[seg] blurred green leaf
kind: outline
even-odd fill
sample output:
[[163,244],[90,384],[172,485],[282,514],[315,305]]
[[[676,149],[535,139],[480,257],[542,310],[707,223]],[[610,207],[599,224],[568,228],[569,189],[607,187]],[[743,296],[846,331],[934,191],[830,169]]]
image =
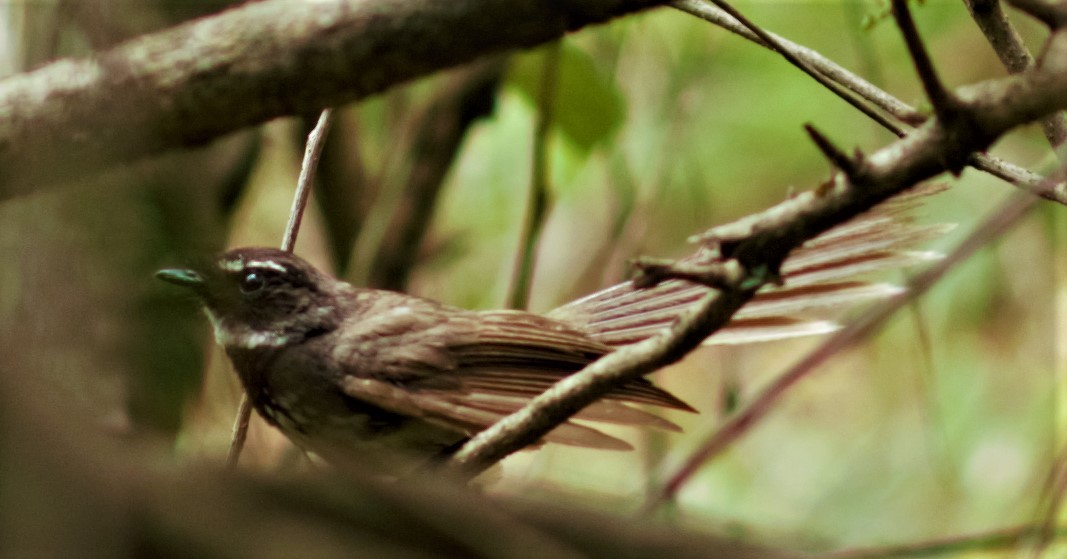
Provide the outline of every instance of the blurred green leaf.
[[[610,140],[625,118],[626,112],[625,101],[611,77],[606,73],[602,64],[598,65],[587,53],[567,41],[561,46],[559,72],[553,119],[556,128],[584,154],[596,147],[598,143]],[[543,72],[542,50],[535,50],[515,57],[509,70],[508,83],[527,102],[535,107],[540,93]]]

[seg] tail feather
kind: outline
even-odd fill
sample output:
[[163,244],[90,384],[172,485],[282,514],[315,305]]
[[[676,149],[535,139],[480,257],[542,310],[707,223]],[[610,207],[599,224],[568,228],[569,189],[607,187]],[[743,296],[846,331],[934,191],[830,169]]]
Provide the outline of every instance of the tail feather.
[[[783,286],[769,286],[757,294],[751,302],[738,312],[730,323],[705,342],[711,344],[740,344],[826,333],[837,328],[836,324],[826,320],[826,314],[851,305],[882,299],[901,293],[902,288],[888,284],[864,282],[856,278],[872,273],[903,268],[939,258],[937,253],[910,249],[947,233],[953,226],[944,224],[924,225],[914,223],[905,213],[920,204],[922,198],[946,189],[939,185],[924,185],[824,233],[795,250],[782,265]],[[647,289],[635,289],[631,282],[622,283],[584,297],[551,311],[548,316],[584,330],[599,342],[612,346],[634,343],[659,333],[712,288],[679,280],[669,280]],[[698,263],[708,256],[702,251],[685,260]]]

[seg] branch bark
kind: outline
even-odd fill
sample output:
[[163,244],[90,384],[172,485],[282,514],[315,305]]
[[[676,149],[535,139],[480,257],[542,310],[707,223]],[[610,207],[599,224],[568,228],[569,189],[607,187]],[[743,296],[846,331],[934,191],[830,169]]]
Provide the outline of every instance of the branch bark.
[[44,182],[77,181],[83,174],[182,147],[200,145],[231,132],[281,116],[307,114],[372,95],[400,83],[497,52],[529,47],[558,38],[567,32],[656,5],[656,0],[579,0],[563,3],[540,0],[473,0],[442,2],[435,0],[321,0],[313,8],[286,0],[257,2],[133,40],[90,58],[59,61],[37,70],[0,81],[0,185],[0,198],[30,192]]

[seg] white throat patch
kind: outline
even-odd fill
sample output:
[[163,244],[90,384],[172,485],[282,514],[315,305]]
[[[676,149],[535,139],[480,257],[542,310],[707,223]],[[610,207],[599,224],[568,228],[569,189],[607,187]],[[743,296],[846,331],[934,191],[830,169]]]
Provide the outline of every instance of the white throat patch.
[[231,347],[245,349],[254,349],[268,347],[280,347],[286,345],[292,341],[292,337],[275,332],[256,331],[245,325],[238,323],[234,324],[224,323],[215,317],[213,313],[206,312],[213,325],[216,342],[223,347]]

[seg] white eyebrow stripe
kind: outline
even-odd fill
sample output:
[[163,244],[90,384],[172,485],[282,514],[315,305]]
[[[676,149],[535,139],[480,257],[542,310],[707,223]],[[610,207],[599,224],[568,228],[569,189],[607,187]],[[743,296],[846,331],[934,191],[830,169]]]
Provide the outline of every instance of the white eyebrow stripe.
[[226,271],[233,272],[238,272],[250,269],[259,268],[266,268],[281,273],[287,273],[287,267],[270,260],[252,260],[248,261],[240,260],[228,260],[220,263],[221,268]]
[[264,268],[271,269],[280,273],[285,273],[289,270],[284,266],[274,261],[268,260],[253,260],[245,263],[245,268]]

